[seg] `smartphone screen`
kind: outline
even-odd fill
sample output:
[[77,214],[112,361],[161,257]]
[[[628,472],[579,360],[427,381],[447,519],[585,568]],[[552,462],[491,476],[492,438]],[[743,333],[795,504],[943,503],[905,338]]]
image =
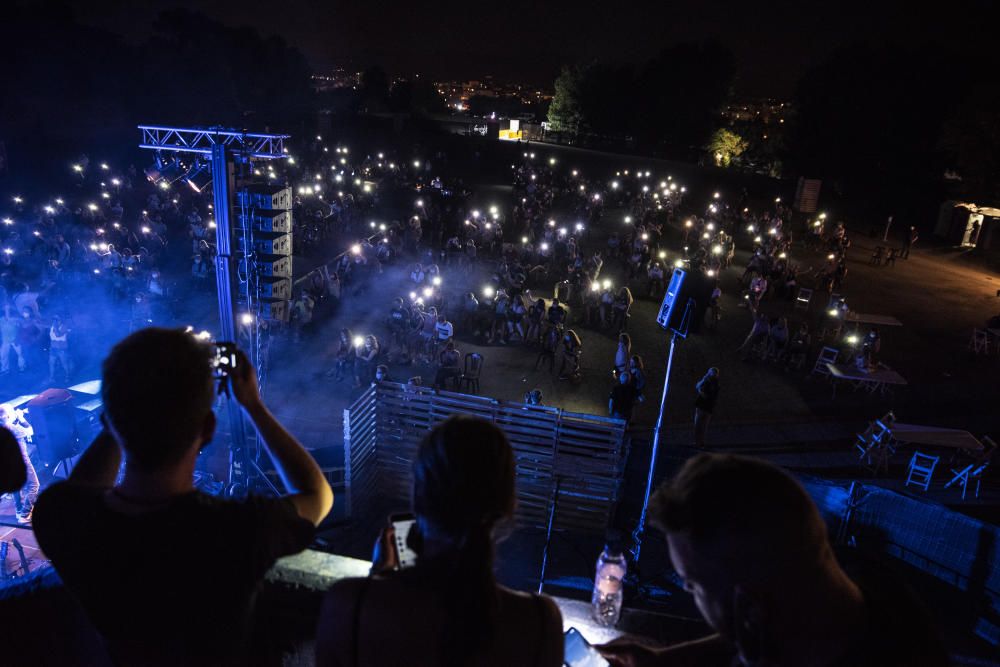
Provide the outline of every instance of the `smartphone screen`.
[[213,369],[215,378],[220,378],[228,376],[236,366],[236,347],[234,343],[220,342],[216,342],[214,346]]
[[610,663],[601,656],[599,652],[591,646],[576,628],[571,627],[564,634],[564,663],[570,667],[609,667]]
[[415,522],[415,517],[411,514],[399,514],[390,516],[390,521],[394,529],[394,545],[400,569],[409,568],[416,564],[417,555],[408,545],[407,540],[409,533]]

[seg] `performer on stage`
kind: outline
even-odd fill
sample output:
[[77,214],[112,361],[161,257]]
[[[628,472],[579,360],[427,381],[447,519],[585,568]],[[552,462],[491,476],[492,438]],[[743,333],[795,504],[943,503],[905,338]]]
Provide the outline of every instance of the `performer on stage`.
[[24,416],[24,412],[5,405],[0,405],[0,425],[8,429],[14,436],[18,443],[27,474],[27,482],[17,491],[13,491],[17,522],[24,524],[30,523],[33,507],[38,495],[39,487],[38,477],[29,457],[27,447],[28,441],[33,435],[33,429]]

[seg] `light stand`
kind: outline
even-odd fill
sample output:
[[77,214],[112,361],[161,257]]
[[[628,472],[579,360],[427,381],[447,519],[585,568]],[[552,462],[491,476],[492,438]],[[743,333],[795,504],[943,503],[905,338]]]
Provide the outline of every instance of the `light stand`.
[[637,571],[639,561],[649,502],[651,496],[654,479],[659,447],[662,435],[666,400],[668,392],[674,354],[677,338],[686,338],[694,305],[694,299],[688,299],[681,321],[678,327],[671,330],[671,337],[663,390],[658,418],[654,433],[648,474],[641,514],[637,525],[632,534],[633,546],[630,552],[633,560],[634,567]]

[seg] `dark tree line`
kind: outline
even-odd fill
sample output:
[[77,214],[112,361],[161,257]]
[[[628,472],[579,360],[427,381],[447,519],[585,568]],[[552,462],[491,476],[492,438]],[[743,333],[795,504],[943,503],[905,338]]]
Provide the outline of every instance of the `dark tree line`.
[[[838,50],[825,62],[806,73],[796,88],[788,139],[787,162],[793,173],[825,179],[837,191],[855,201],[864,201],[872,212],[926,217],[946,196],[969,197],[985,204],[1000,201],[1000,97],[996,92],[996,57],[972,45],[953,50],[934,42],[915,44],[855,43]],[[945,171],[956,174],[961,181],[945,180]]]
[[717,123],[718,113],[729,98],[736,70],[735,59],[730,50],[714,40],[677,44],[664,49],[654,58],[638,65],[596,62],[564,68],[555,83],[555,95],[549,110],[548,119],[555,131],[572,138],[584,139],[588,136],[615,139],[630,139],[645,150],[693,159],[706,143]]

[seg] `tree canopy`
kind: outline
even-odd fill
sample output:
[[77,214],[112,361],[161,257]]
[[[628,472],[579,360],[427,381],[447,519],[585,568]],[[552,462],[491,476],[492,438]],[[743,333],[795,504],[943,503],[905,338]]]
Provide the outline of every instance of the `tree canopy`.
[[708,140],[715,124],[718,112],[729,98],[735,73],[735,59],[728,49],[713,40],[678,44],[667,47],[654,58],[639,65],[594,62],[565,67],[555,82],[555,94],[547,116],[553,131],[572,136],[583,134],[601,137],[630,137],[653,151],[663,151],[681,157],[693,157]]

